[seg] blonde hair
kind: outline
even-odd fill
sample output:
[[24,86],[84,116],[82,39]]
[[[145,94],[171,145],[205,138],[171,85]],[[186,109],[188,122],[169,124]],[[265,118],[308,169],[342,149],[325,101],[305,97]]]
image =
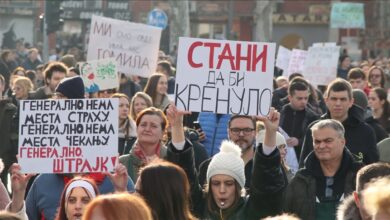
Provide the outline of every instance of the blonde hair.
[[367,188],[363,191],[363,199],[365,207],[367,210],[371,215],[375,215],[379,212],[381,212],[386,213],[389,217],[390,215],[390,186],[389,188],[390,182],[390,176],[386,176],[388,177],[383,177],[375,180],[369,184]]
[[106,220],[116,220],[120,219],[135,220],[140,220],[138,219],[147,220],[153,220],[150,208],[148,206],[142,198],[137,196],[126,193],[119,194],[112,194],[104,195],[96,197],[93,201],[88,204],[86,208],[82,220],[92,220],[92,215],[96,208],[100,209],[104,216]]
[[25,95],[28,96],[28,93],[33,90],[34,86],[30,79],[28,77],[20,76],[16,78],[13,84],[13,86],[14,88],[16,84],[17,85],[23,88]]

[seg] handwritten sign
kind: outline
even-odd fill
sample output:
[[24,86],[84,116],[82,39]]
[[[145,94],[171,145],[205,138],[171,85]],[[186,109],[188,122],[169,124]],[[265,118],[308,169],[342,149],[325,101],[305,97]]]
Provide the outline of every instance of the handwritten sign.
[[289,62],[288,68],[287,75],[290,75],[294,73],[302,73],[304,65],[307,55],[307,51],[304,50],[294,49],[293,48]]
[[357,28],[364,29],[365,27],[364,3],[355,3],[339,2],[337,3],[333,3],[332,6],[330,22],[331,22],[331,28]]
[[179,41],[177,71],[176,75],[175,100],[176,105],[179,109],[200,112],[211,112],[223,114],[258,115],[267,115],[271,105],[272,87],[272,83],[275,59],[275,43],[270,43],[248,42],[217,40],[189,38],[181,37]]
[[337,72],[337,68],[340,50],[339,46],[315,46],[309,47],[307,56],[311,59],[307,59],[304,65],[304,68],[302,73],[305,79],[306,79],[314,85],[326,85],[336,78]]
[[283,70],[283,75],[287,76],[288,67],[291,55],[291,50],[288,49],[280,45],[279,45],[277,57],[276,64],[277,67]]
[[98,60],[86,62],[80,64],[80,72],[84,82],[86,92],[92,93],[100,91],[119,87],[119,80],[117,68],[115,60],[111,58],[111,59]]
[[87,59],[89,61],[110,58],[114,58],[118,66],[118,71],[131,75],[138,75],[143,77],[147,77],[154,72],[156,68],[161,34],[161,29],[159,28],[147,25],[135,23],[97,16],[92,16],[88,48]]
[[112,171],[117,161],[118,131],[118,108],[119,104],[117,99],[69,99],[65,100],[21,100],[20,111],[19,136],[19,162],[24,173],[78,173],[101,172]]

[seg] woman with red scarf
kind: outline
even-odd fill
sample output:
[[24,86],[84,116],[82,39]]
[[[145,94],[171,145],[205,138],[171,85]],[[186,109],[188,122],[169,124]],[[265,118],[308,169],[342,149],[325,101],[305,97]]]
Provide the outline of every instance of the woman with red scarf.
[[128,174],[135,183],[138,178],[138,175],[140,168],[146,165],[154,159],[159,158],[165,158],[167,154],[167,148],[161,142],[167,126],[167,119],[162,111],[154,107],[150,107],[140,112],[136,120],[137,130],[137,140],[134,144],[129,154],[124,155],[119,158],[121,163],[127,167]]

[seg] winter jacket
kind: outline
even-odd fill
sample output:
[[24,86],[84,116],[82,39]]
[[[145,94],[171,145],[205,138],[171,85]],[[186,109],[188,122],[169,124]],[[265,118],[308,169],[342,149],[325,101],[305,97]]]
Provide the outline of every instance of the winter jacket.
[[[259,219],[268,216],[276,215],[280,213],[282,208],[283,192],[287,184],[285,180],[280,161],[280,155],[278,150],[276,148],[269,156],[262,154],[262,145],[259,145],[255,153],[250,196],[240,198],[237,206],[231,208],[223,211],[222,215],[226,214],[226,211],[230,213],[229,217],[222,219],[227,220],[246,220]],[[180,165],[186,172],[192,187],[192,195],[193,204],[195,204],[194,211],[201,219],[221,219],[219,211],[210,213],[207,209],[207,201],[203,196],[200,185],[198,183],[193,163],[193,158],[192,153],[181,156],[180,154],[176,155],[176,164]],[[182,151],[185,152],[186,148]]]
[[[312,151],[305,162],[305,167],[299,170],[288,185],[282,211],[295,214],[303,220],[311,220],[316,219],[316,204],[318,200],[318,196],[324,193],[325,189],[325,177],[322,171],[319,161]],[[337,196],[337,199],[342,200],[343,197],[352,193],[355,188],[355,179],[357,171],[362,167],[362,164],[356,161],[351,153],[345,147],[340,167],[334,177],[334,182],[332,189]]]
[[306,130],[310,123],[311,123],[319,118],[313,111],[306,107],[305,109],[300,111],[294,110],[290,104],[286,104],[280,113],[280,127],[282,127],[284,131],[286,131],[289,136],[297,138],[299,142],[297,147],[293,147],[297,154],[297,158],[299,159],[301,149],[304,137]]
[[359,210],[355,203],[353,195],[352,194],[350,195],[344,199],[344,201],[339,205],[337,213],[337,220],[362,220],[360,215]]
[[18,126],[19,126],[14,117],[17,112],[17,107],[13,104],[12,104],[10,100],[0,100],[0,157],[3,161],[4,165],[4,169],[5,171],[1,173],[1,178],[4,184],[7,185],[8,175],[8,170],[12,164],[12,163],[17,162],[16,156],[18,151]]
[[373,129],[378,143],[384,139],[389,137],[389,135],[385,129],[380,125],[378,121],[371,116],[366,118],[365,117],[365,122]]
[[[146,165],[142,160],[142,159],[138,157],[135,153],[135,147],[134,147],[137,143],[136,141],[131,149],[129,154],[126,154],[119,157],[119,160],[127,169],[128,174],[131,179],[135,182],[137,181],[140,169],[144,166]],[[160,146],[160,158],[165,159],[167,154],[167,150],[166,146],[161,145],[163,146]]]
[[[27,213],[29,220],[41,220],[43,216],[45,220],[54,220],[58,208],[60,204],[60,198],[65,186],[64,178],[63,175],[57,174],[40,174],[35,180],[27,196],[26,201],[26,205]],[[106,176],[101,184],[98,184],[98,187],[100,194],[106,194],[114,192],[114,187],[108,177]],[[128,191],[130,192],[134,191],[134,185],[130,178],[127,187]]]
[[230,115],[226,114],[219,115],[211,112],[201,112],[198,119],[202,129],[206,136],[205,140],[201,142],[205,147],[210,157],[214,155],[219,152],[220,146],[223,140],[228,139],[228,133],[227,131],[228,127],[228,123],[230,119]]
[[[345,129],[345,133],[346,145],[353,155],[365,164],[370,164],[379,161],[379,155],[376,146],[376,139],[375,134],[372,128],[367,124],[363,120],[360,113],[361,109],[354,105],[348,110],[348,118],[344,121],[342,123]],[[311,129],[307,129],[305,136],[299,163],[299,168],[303,167],[304,161],[307,156],[313,149],[313,145],[312,134]],[[332,118],[331,117],[329,112],[323,115],[322,115],[320,119],[310,124],[309,127],[310,128],[316,123],[320,120]]]

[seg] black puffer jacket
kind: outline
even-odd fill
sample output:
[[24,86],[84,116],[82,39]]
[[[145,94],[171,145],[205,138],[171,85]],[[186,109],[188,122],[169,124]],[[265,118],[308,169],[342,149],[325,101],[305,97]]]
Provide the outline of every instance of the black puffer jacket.
[[[376,146],[376,137],[374,132],[372,128],[366,123],[364,121],[360,113],[361,109],[354,105],[348,110],[348,118],[344,121],[342,123],[345,129],[345,133],[346,145],[347,147],[355,157],[357,159],[365,164],[370,164],[379,161],[379,155]],[[329,112],[323,115],[322,115],[320,119],[310,124],[306,132],[302,149],[299,163],[299,167],[302,168],[306,157],[313,149],[312,133],[310,128],[316,123],[320,120],[332,118],[331,117]]]
[[[223,211],[223,215],[226,212],[230,213],[229,217],[223,219],[227,220],[247,220],[258,219],[279,214],[282,210],[283,192],[287,184],[285,180],[280,161],[280,156],[279,152],[276,148],[271,154],[267,156],[262,153],[262,147],[260,144],[255,151],[254,164],[250,196],[240,198],[238,205],[232,208],[233,210],[228,209]],[[186,172],[192,188],[192,199],[196,215],[200,217],[200,219],[221,219],[219,211],[210,213],[207,209],[207,202],[202,195],[203,193],[197,179],[196,173],[195,171],[193,153],[187,151],[191,150],[192,152],[191,145],[186,143],[185,149],[180,152],[176,151],[171,144],[168,145],[167,160],[175,163],[182,167]]]

